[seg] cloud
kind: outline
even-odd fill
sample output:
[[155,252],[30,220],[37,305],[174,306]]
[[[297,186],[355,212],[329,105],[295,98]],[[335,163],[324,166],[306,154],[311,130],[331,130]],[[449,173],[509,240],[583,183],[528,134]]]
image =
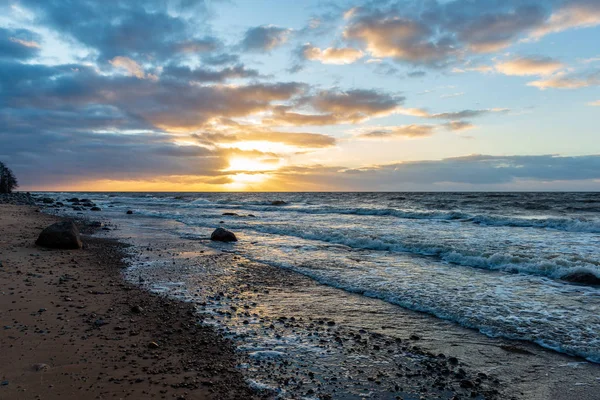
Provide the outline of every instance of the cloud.
[[147,78],[152,79],[156,79],[156,76],[151,74],[146,74],[143,68],[135,61],[127,57],[118,56],[109,61],[113,67],[122,69],[128,72],[129,75],[137,77],[139,79],[145,79]]
[[327,90],[319,92],[311,96],[305,96],[298,105],[307,107],[314,113],[303,113],[291,110],[290,107],[274,107],[273,112],[273,117],[264,121],[273,124],[310,125],[329,125],[361,122],[373,117],[380,117],[394,113],[404,101],[405,97],[393,95],[375,90],[354,89],[346,91]]
[[351,20],[343,33],[347,40],[356,41],[364,45],[371,55],[378,58],[389,57],[401,61],[432,66],[444,64],[447,59],[455,53],[454,41],[448,36],[437,37],[434,32],[428,25],[421,21],[408,19],[396,16],[390,16],[377,12],[363,14],[356,12],[350,16]]
[[561,32],[573,28],[581,28],[592,27],[600,25],[600,2],[593,0],[568,1],[551,14],[550,18],[531,32],[531,37],[538,39],[548,34]]
[[358,138],[375,139],[405,138],[418,138],[431,136],[435,133],[436,126],[432,125],[422,125],[413,124],[409,125],[405,125],[392,127],[382,127],[375,129],[370,129],[357,135]]
[[34,57],[39,54],[40,44],[39,46],[40,37],[33,32],[23,29],[8,29],[0,27],[0,59],[10,59],[26,60]]
[[191,69],[190,67],[186,66],[169,65],[163,68],[161,78],[163,77],[195,82],[223,82],[230,79],[253,78],[259,77],[260,75],[258,71],[254,69],[248,69],[242,64],[217,70],[201,68]]
[[[33,14],[36,24],[41,25],[58,33],[63,40],[69,40],[79,44],[98,56],[101,61],[107,61],[119,56],[125,56],[136,61],[151,60],[160,61],[183,55],[201,53],[217,49],[221,44],[217,39],[203,32],[204,22],[209,14],[206,8],[200,6],[203,2],[180,1],[174,9],[173,3],[161,0],[149,0],[138,5],[126,0],[114,0],[106,2],[86,1],[67,2],[55,1],[21,0],[18,4]],[[76,17],[66,18],[67,14]]]
[[[451,21],[446,27],[455,31],[458,38],[468,49],[476,53],[488,53],[500,50],[509,46],[524,33],[533,28],[542,24],[546,17],[547,11],[543,6],[535,4],[510,7],[511,2],[506,2],[504,7],[509,6],[510,8],[494,8],[495,3],[491,8],[478,10],[476,15],[455,14]],[[460,1],[455,3],[450,3],[446,8],[460,7],[465,3]]]
[[577,89],[587,87],[600,85],[600,70],[594,70],[596,71],[572,73],[561,72],[549,77],[530,82],[526,85],[536,87],[542,90],[551,88],[558,89]]
[[158,80],[133,78],[128,76],[107,76],[99,74],[95,69],[79,65],[55,66],[51,67],[0,62],[0,84],[7,90],[0,93],[0,98],[8,107],[33,108],[47,108],[86,107],[92,105],[101,105],[114,107],[156,128],[176,132],[199,129],[215,118],[226,118],[243,117],[271,110],[274,106],[273,102],[286,101],[305,92],[308,85],[294,82],[258,83],[237,86],[219,85],[210,86],[190,85],[186,82],[170,79]]
[[600,106],[600,100],[596,100],[598,101],[594,101],[587,103],[589,106]]
[[445,128],[451,131],[460,131],[469,130],[475,128],[475,127],[476,126],[469,122],[465,121],[451,121],[444,124],[443,125]]
[[254,27],[247,30],[241,43],[241,47],[247,51],[254,51],[267,52],[286,43],[292,31],[289,29],[279,27],[271,25]]
[[427,114],[426,117],[436,119],[442,119],[454,121],[461,120],[466,118],[470,118],[477,117],[492,113],[505,113],[509,111],[508,109],[496,108],[491,109],[478,109],[474,110],[470,109],[453,112],[448,112],[432,114]]
[[322,148],[331,147],[336,144],[336,139],[329,135],[314,133],[273,131],[268,129],[261,129],[254,127],[242,126],[235,129],[231,129],[238,132],[232,134],[212,133],[194,134],[192,136],[198,139],[201,143],[213,145],[220,145],[224,143],[231,144],[247,141],[256,141],[278,143],[301,148]]
[[322,165],[284,167],[274,172],[275,185],[293,190],[306,187],[310,190],[376,191],[447,190],[554,190],[570,186],[575,187],[600,188],[600,155],[564,157],[554,155],[514,156],[472,155],[438,160],[420,160],[350,169],[339,166],[320,166]]
[[364,56],[363,52],[359,50],[351,48],[327,48],[323,50],[310,44],[305,44],[302,49],[302,54],[305,59],[315,61],[319,61],[324,64],[335,64],[339,65],[344,64],[351,64]]
[[533,75],[550,75],[565,67],[565,65],[559,61],[548,57],[540,57],[533,56],[531,57],[520,57],[504,61],[500,61],[495,64],[495,69],[499,72],[508,75],[524,76]]
[[550,33],[563,31],[569,29],[591,27],[600,25],[600,4],[595,0],[574,0],[539,2],[526,2],[515,0],[484,2],[475,2],[467,0],[448,1],[406,2],[371,4],[350,9],[345,14],[346,24],[343,35],[346,40],[359,43],[375,58],[391,58],[399,62],[434,68],[446,67],[478,54],[496,52],[523,40],[538,39]]

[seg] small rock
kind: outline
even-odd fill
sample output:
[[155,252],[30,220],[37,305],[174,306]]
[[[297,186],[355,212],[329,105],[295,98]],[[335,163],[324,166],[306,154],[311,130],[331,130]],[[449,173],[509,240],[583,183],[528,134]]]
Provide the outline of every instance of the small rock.
[[137,305],[136,305],[132,307],[131,308],[131,312],[134,313],[139,314],[143,312],[144,310],[141,306]]
[[148,344],[148,348],[151,349],[156,349],[160,347],[157,342],[151,342]]
[[229,242],[233,242],[237,241],[237,239],[234,233],[227,230],[223,228],[217,228],[211,235],[211,240],[214,241]]
[[101,211],[101,208],[100,208],[96,206],[93,207],[92,206],[90,210],[93,211]]
[[133,214],[133,211],[132,210],[128,210],[127,209],[126,214],[131,215]]
[[46,364],[42,363],[37,363],[39,364],[34,364],[32,367],[34,371],[41,372],[48,371],[50,368],[50,366]]
[[568,274],[561,277],[561,279],[569,282],[576,283],[592,285],[600,285],[600,278],[591,272],[581,271],[577,271]]
[[287,204],[287,202],[282,200],[273,200],[275,201],[271,201],[271,205],[283,205]]

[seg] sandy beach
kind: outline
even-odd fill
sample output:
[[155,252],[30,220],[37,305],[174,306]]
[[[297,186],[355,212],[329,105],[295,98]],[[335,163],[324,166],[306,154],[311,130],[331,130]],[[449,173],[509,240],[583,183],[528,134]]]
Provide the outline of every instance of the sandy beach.
[[120,274],[122,267],[120,245],[114,241],[84,237],[84,249],[68,251],[44,249],[33,244],[40,231],[58,219],[28,206],[0,205],[0,279],[2,283],[0,299],[0,347],[2,351],[0,370],[0,399],[117,399],[121,398],[142,399],[252,399],[253,395],[239,372],[232,345],[209,328],[196,325],[192,306],[156,296],[125,283]]

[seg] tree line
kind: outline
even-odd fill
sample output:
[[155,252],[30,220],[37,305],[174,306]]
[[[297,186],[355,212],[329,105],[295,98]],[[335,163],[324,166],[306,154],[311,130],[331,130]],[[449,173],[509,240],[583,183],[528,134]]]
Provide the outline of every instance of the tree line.
[[7,167],[4,163],[0,162],[0,193],[10,193],[19,186],[16,178],[14,174],[11,169]]

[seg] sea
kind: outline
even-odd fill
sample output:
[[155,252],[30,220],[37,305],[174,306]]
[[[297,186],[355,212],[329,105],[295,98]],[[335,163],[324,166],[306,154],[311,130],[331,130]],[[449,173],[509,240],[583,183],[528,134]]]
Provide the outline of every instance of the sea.
[[[386,321],[391,325],[400,318],[393,313],[417,312],[442,323],[467,328],[481,336],[528,342],[593,363],[600,362],[600,193],[393,193],[53,193],[61,202],[73,196],[90,199],[103,210],[99,212],[84,211],[86,215],[112,222],[112,235],[131,242],[141,248],[162,248],[160,255],[150,251],[132,256],[129,279],[147,283],[153,290],[171,293],[191,301],[213,302],[222,288],[233,281],[240,287],[257,281],[262,265],[283,281],[296,275],[315,283],[350,321],[352,310],[358,310],[364,299],[375,300],[385,308]],[[276,347],[262,328],[249,331],[255,323],[260,326],[262,314],[248,312],[233,324],[231,315],[213,310],[215,317],[211,321],[242,340],[240,347],[248,346],[254,356],[276,357],[285,351],[283,338]],[[241,261],[228,272],[202,271],[202,257],[213,257],[223,253]],[[216,227],[223,227],[235,233],[238,242],[222,243],[207,240]],[[296,311],[310,319],[309,310],[317,306],[308,301]],[[271,312],[285,302],[281,294],[279,298],[270,296]],[[200,295],[207,282],[215,284],[214,294]],[[244,267],[245,277],[231,278]],[[212,276],[199,283],[196,279],[203,274]],[[194,247],[195,242],[204,249],[200,254]],[[264,379],[256,385],[275,384]],[[295,295],[306,291],[301,284]],[[68,209],[65,213],[75,215],[79,212]],[[295,291],[294,287],[284,289],[287,294]],[[296,337],[287,344],[303,341]],[[237,297],[220,294],[232,301]]]

